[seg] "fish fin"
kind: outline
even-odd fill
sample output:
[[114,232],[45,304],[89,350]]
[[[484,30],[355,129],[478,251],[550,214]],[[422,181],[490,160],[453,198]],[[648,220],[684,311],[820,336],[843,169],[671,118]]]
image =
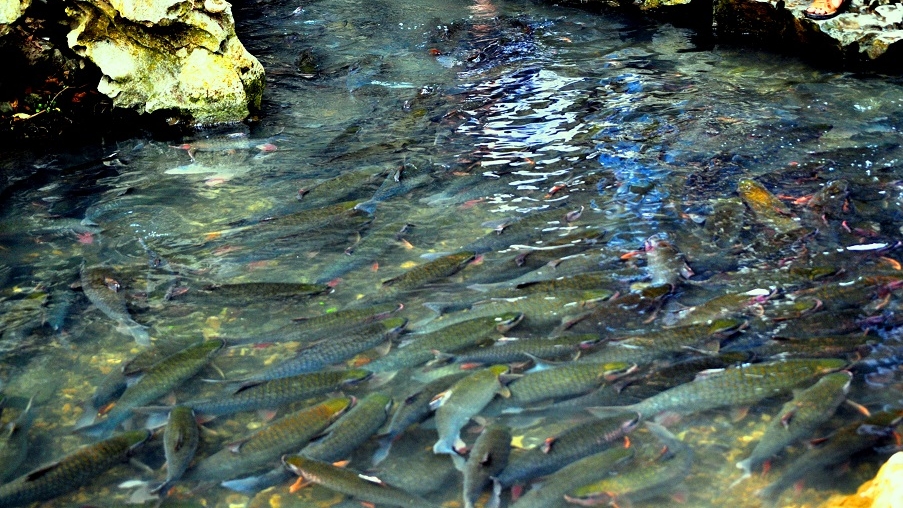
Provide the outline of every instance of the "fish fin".
[[225,446],[230,452],[235,453],[240,453],[242,445],[248,441],[247,437],[246,439],[239,440],[231,443],[229,443]]
[[500,501],[502,489],[501,483],[495,478],[491,476],[492,486],[492,492],[488,500],[484,505],[484,508],[499,508],[501,501]]
[[502,397],[508,399],[506,398],[510,398],[512,394],[510,389],[506,386],[504,384],[500,384],[499,388],[497,393]]
[[261,384],[265,381],[247,381],[242,383],[231,393],[234,395],[253,387]]
[[629,412],[639,412],[632,406],[598,406],[594,407],[590,407],[586,408],[591,414],[599,418],[607,418],[623,414]]
[[523,377],[523,374],[504,373],[504,374],[499,375],[499,381],[503,384],[507,385],[514,381]]
[[461,455],[457,454],[452,454],[451,457],[454,466],[456,470],[463,472],[465,467],[466,461]]
[[25,477],[24,481],[28,482],[35,481],[59,467],[60,463],[59,461],[53,463],[30,472]]
[[845,403],[853,408],[862,414],[867,417],[871,416],[870,411],[863,405],[849,399],[845,399]]
[[302,477],[299,476],[296,481],[292,483],[289,487],[289,493],[295,494],[302,489],[308,486],[312,482],[309,482]]
[[138,469],[144,472],[153,475],[155,472],[151,467],[133,457],[129,459],[129,464]]
[[543,445],[540,445],[540,450],[545,454],[550,453],[554,444],[557,440],[557,437],[549,437],[544,440]]
[[374,373],[370,376],[369,381],[369,387],[374,389],[383,386],[391,381],[398,373],[398,371],[393,371],[391,372],[384,372]]
[[736,463],[736,467],[744,471],[744,475],[734,482],[731,486],[733,486],[737,484],[743,480],[751,476],[752,463],[750,458],[747,458]]
[[453,309],[455,304],[446,302],[426,302],[421,304],[438,315],[441,315],[447,311]]
[[750,406],[743,406],[737,407],[731,409],[730,414],[731,412],[731,421],[735,423],[740,421],[744,419],[747,415],[750,409]]
[[429,404],[430,410],[434,411],[440,407],[448,398],[451,394],[451,390],[446,390],[434,396],[431,400]]
[[268,409],[270,410],[259,410],[258,413],[261,419],[267,422],[271,421],[275,418],[277,414],[277,410]]
[[379,464],[385,460],[388,456],[392,445],[394,441],[394,436],[385,435],[378,438],[378,447],[373,456],[371,462],[374,466]]
[[560,365],[560,363],[553,362],[541,359],[535,356],[528,353],[523,353],[530,358],[534,365],[532,368],[527,371],[529,373],[542,371],[550,369],[556,366]]
[[784,429],[788,429],[798,408],[795,408],[785,413],[780,416],[780,421]]
[[392,340],[390,339],[381,344],[374,348],[374,353],[375,351],[379,357],[386,356],[390,352],[392,344]]

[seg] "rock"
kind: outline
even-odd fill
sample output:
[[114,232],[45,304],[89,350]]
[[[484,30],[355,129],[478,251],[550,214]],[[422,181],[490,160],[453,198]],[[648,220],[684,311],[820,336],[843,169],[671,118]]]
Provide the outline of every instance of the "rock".
[[7,34],[11,25],[16,22],[30,5],[32,0],[0,0],[0,37],[1,37]]
[[98,66],[102,74],[97,90],[113,99],[114,106],[135,109],[141,112],[170,111],[199,125],[241,121],[260,105],[264,84],[264,70],[258,60],[248,53],[236,36],[230,5],[223,0],[207,0],[203,3],[190,0],[77,0],[66,10],[74,24],[67,37],[69,47]]
[[875,478],[863,484],[856,493],[848,496],[834,496],[825,503],[824,508],[892,508],[900,506],[900,501],[903,497],[903,452],[898,452],[891,456],[889,460],[881,467]]

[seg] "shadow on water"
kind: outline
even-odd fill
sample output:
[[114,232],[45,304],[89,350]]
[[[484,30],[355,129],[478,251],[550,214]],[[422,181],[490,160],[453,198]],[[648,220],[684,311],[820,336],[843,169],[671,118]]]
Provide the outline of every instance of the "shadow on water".
[[[193,463],[164,506],[352,506],[323,486],[288,492],[292,475],[279,468],[280,455],[299,451],[329,423],[323,414],[300,426],[283,423],[334,394],[354,395],[358,405],[308,454],[327,462],[350,459],[347,469],[367,473],[422,499],[394,498],[400,505],[458,502],[480,472],[503,478],[502,506],[524,506],[540,491],[515,504],[510,487],[569,468],[546,481],[549,507],[565,500],[656,506],[678,497],[688,506],[816,505],[870,477],[890,450],[893,419],[879,420],[900,402],[900,223],[903,100],[899,80],[819,71],[791,58],[701,44],[691,30],[530,2],[344,2],[244,2],[233,7],[242,40],[267,68],[267,89],[259,123],[198,132],[183,139],[124,139],[40,155],[10,152],[0,158],[0,389],[5,397],[1,419],[28,427],[24,448],[5,480],[98,441],[104,426],[71,432],[111,409],[124,427],[165,421],[164,405],[187,403],[208,418]],[[119,465],[119,459],[96,468],[107,471],[48,492],[49,506],[146,501],[165,473]],[[490,472],[474,458],[463,476],[443,453],[459,433],[467,447],[508,447],[477,436],[489,422],[509,426],[514,447],[506,468]],[[765,474],[758,465],[745,480],[736,464],[752,454],[776,420],[787,430]],[[865,416],[841,403],[845,389],[815,379],[844,366],[853,374],[847,397],[874,413],[860,433]],[[582,456],[627,444],[634,458],[603,467]],[[220,336],[230,345],[210,359],[183,353],[190,344]],[[154,470],[166,460],[158,435],[134,454]],[[329,487],[381,505],[377,494],[353,482]],[[390,417],[376,403],[376,392],[395,398]],[[763,488],[794,482],[796,472],[806,472],[803,489]],[[16,505],[9,493],[22,479],[0,488],[0,504]],[[432,420],[429,400],[443,392],[447,398]],[[212,469],[237,492],[208,484]],[[827,436],[829,445],[807,451],[805,441]],[[636,412],[667,427],[635,425]],[[511,373],[475,367],[505,363]]]

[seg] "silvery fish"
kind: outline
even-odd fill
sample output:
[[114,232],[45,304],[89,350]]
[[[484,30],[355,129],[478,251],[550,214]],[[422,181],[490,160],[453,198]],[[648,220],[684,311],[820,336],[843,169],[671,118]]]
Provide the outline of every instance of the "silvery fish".
[[437,402],[439,406],[436,410],[435,420],[439,438],[433,448],[434,453],[456,454],[463,450],[464,444],[460,437],[460,430],[476,415],[498,394],[505,396],[511,395],[498,377],[509,371],[508,365],[495,365],[483,370],[478,371],[458,381],[447,390]]
[[164,449],[167,473],[166,480],[153,490],[165,496],[170,487],[181,478],[194,457],[199,441],[199,430],[194,413],[190,408],[183,406],[175,406],[170,412],[168,420],[164,430]]
[[80,271],[81,287],[85,295],[101,312],[124,328],[135,340],[140,346],[150,346],[150,337],[144,326],[134,321],[128,311],[125,298],[120,291],[121,287],[118,281],[113,277],[110,269],[103,267],[83,267]]
[[7,507],[23,506],[39,501],[46,501],[76,489],[96,479],[109,469],[118,464],[124,462],[136,449],[150,438],[151,432],[143,429],[125,432],[103,441],[83,447],[51,464],[39,468],[0,486],[0,506]]
[[[463,496],[465,508],[473,508],[486,485],[492,482],[498,485],[492,478],[500,472],[507,466],[511,446],[512,432],[507,426],[499,424],[493,424],[486,427],[474,443],[463,467]],[[500,492],[500,486],[495,489]]]
[[788,445],[810,436],[822,424],[828,421],[845,398],[850,386],[852,375],[848,370],[825,375],[812,386],[796,394],[795,398],[784,405],[768,426],[754,449],[748,458],[737,463],[737,467],[749,474],[782,450]]
[[508,465],[497,478],[503,487],[524,483],[538,477],[548,475],[581,458],[615,447],[621,447],[624,437],[635,429],[639,423],[638,414],[627,412],[620,415],[602,419],[595,419],[580,423],[558,435],[547,438],[542,445],[511,456]]
[[224,346],[223,340],[214,339],[191,346],[162,360],[145,370],[142,377],[126,389],[106,418],[95,424],[77,429],[78,432],[100,437],[108,435],[132,415],[134,409],[154,401],[178,387],[202,370]]
[[362,501],[378,505],[406,508],[438,508],[438,505],[380,481],[376,478],[359,474],[353,471],[336,467],[328,463],[314,460],[299,455],[283,456],[283,463],[295,474],[310,482],[315,483],[329,489]]
[[277,464],[280,456],[300,448],[351,407],[354,398],[341,397],[327,400],[319,404],[288,414],[204,459],[198,463],[185,474],[185,479],[205,481],[223,481],[264,470]]
[[645,419],[667,411],[682,413],[693,413],[726,406],[738,406],[755,403],[763,399],[784,393],[809,380],[845,367],[848,362],[838,359],[794,359],[754,364],[748,364],[708,373],[704,373],[695,381],[674,387],[651,397],[639,403],[627,406],[603,407],[589,408],[590,412],[598,416],[610,415],[612,412],[631,411],[637,412]]

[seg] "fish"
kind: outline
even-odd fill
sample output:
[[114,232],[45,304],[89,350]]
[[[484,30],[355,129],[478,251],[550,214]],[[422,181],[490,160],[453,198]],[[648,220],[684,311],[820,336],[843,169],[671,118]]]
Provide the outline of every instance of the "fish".
[[367,369],[376,372],[386,372],[418,366],[434,358],[437,352],[448,354],[492,340],[493,335],[506,332],[522,321],[523,313],[503,312],[459,322],[429,333],[413,334],[402,336],[409,338],[410,342],[384,356],[366,364]]
[[302,447],[352,406],[355,400],[350,397],[337,397],[294,412],[275,420],[268,425],[229,445],[199,462],[185,473],[184,479],[200,481],[225,481],[244,475],[267,469],[278,462],[279,457]]
[[645,422],[645,425],[665,447],[666,453],[661,455],[658,460],[587,485],[576,488],[564,496],[568,503],[584,506],[594,506],[604,504],[612,506],[628,506],[669,492],[677,484],[687,477],[692,466],[694,454],[691,448],[662,426],[651,422]]
[[[5,424],[0,431],[0,482],[6,481],[15,474],[28,455],[28,434],[34,420],[33,398],[28,401],[27,406],[20,412],[16,419]],[[4,400],[0,400],[0,408],[2,408]]]
[[354,270],[370,264],[379,259],[383,259],[391,248],[403,245],[402,237],[411,225],[404,222],[395,222],[384,226],[378,227],[372,226],[370,232],[353,245],[345,249],[344,255],[338,260],[321,271],[317,278],[317,283],[326,283],[334,280]]
[[525,483],[535,478],[551,474],[580,459],[609,449],[623,447],[625,437],[637,427],[640,421],[639,415],[632,412],[625,412],[616,416],[580,422],[557,435],[546,438],[543,444],[516,454],[512,453],[508,466],[496,477],[503,488]]
[[551,399],[564,398],[585,393],[607,382],[611,382],[628,372],[634,366],[624,362],[613,362],[611,363],[566,363],[528,373],[508,384],[511,395],[508,404],[514,407],[522,407],[542,401]]
[[77,432],[98,437],[105,437],[115,430],[119,425],[132,416],[134,409],[154,401],[178,387],[202,370],[225,345],[225,341],[214,339],[190,346],[162,360],[145,370],[142,377],[132,385],[128,386],[113,408],[107,413],[106,418],[95,424],[77,429]]
[[193,410],[185,406],[175,406],[170,412],[163,436],[167,473],[165,481],[152,491],[165,495],[175,482],[180,479],[187,469],[194,457],[199,441],[199,430]]
[[673,243],[654,235],[645,241],[644,248],[648,269],[651,274],[650,284],[654,286],[667,285],[676,286],[684,279],[688,279],[694,274],[687,264],[683,255]]
[[447,390],[437,401],[438,406],[435,417],[439,438],[433,447],[433,452],[437,454],[461,454],[464,448],[464,443],[460,437],[460,429],[469,422],[472,417],[477,415],[498,394],[507,397],[510,393],[500,380],[500,376],[507,373],[509,369],[507,365],[494,365],[482,370],[478,371],[458,381]]
[[783,406],[770,423],[749,457],[737,463],[737,467],[743,470],[748,475],[790,444],[810,436],[822,424],[828,421],[845,398],[851,384],[852,374],[848,370],[825,375],[812,386],[796,394],[794,398]]
[[238,299],[249,301],[303,297],[310,297],[333,291],[329,286],[318,284],[275,282],[248,282],[246,283],[214,284],[204,287],[201,294],[215,298]]
[[435,398],[470,373],[462,371],[432,381],[418,388],[398,403],[394,410],[388,427],[386,431],[378,435],[380,446],[373,456],[373,464],[379,464],[388,456],[392,443],[409,427],[424,420],[433,413],[434,408],[431,404]]
[[707,217],[703,228],[713,243],[720,249],[727,249],[737,244],[744,223],[743,218],[745,207],[742,201],[738,197],[714,199],[711,214]]
[[99,266],[88,267],[82,266],[80,270],[81,288],[86,297],[105,315],[117,323],[124,332],[132,336],[139,346],[150,346],[150,336],[145,327],[133,320],[127,309],[126,300],[120,292],[121,286],[110,269],[105,267]]
[[97,443],[80,448],[68,455],[19,477],[0,487],[0,506],[7,507],[23,506],[35,502],[49,500],[79,488],[100,477],[106,471],[116,465],[125,461],[142,445],[151,438],[151,432],[145,429],[141,429],[122,433]]
[[[465,508],[473,508],[486,485],[490,483],[496,483],[492,478],[506,467],[511,448],[511,430],[507,426],[499,424],[491,424],[486,427],[474,443],[463,466],[463,497]],[[499,497],[497,492],[494,497]],[[496,490],[500,492],[500,486]]]
[[407,323],[407,319],[398,317],[376,322],[356,329],[332,338],[328,338],[302,347],[295,356],[265,369],[257,374],[244,378],[244,382],[253,381],[264,381],[287,377],[303,373],[314,372],[326,367],[346,360],[358,354],[381,345],[386,344],[401,333]]
[[[595,355],[589,355],[583,359],[590,362],[596,357],[605,358],[605,351],[614,348],[625,348],[635,350],[639,358],[646,359],[657,358],[669,355],[673,353],[701,350],[709,352],[718,352],[721,340],[746,327],[749,322],[745,320],[734,318],[722,318],[710,322],[662,328],[646,334],[615,338],[605,342],[605,346],[600,349]],[[619,358],[623,361],[630,361],[625,359]]]
[[800,228],[798,223],[792,219],[789,209],[776,197],[761,184],[751,179],[743,178],[738,181],[737,192],[741,199],[752,212],[758,221],[771,228],[781,235]]
[[463,251],[440,257],[416,267],[396,277],[383,281],[381,291],[384,296],[394,295],[398,293],[420,288],[429,283],[443,279],[454,274],[475,258],[476,253],[469,251]]
[[689,414],[726,406],[740,406],[754,403],[766,398],[785,393],[802,383],[845,367],[848,362],[838,359],[825,358],[821,359],[792,359],[743,365],[702,373],[695,381],[679,385],[648,398],[639,403],[626,406],[599,407],[587,408],[591,413],[598,416],[608,415],[615,411],[634,411],[646,419],[664,412],[673,412]]
[[578,335],[564,335],[552,338],[501,339],[488,346],[472,349],[468,349],[450,357],[451,361],[463,364],[477,363],[481,364],[492,363],[505,363],[529,361],[533,358],[547,359],[573,355],[589,347],[603,339],[597,334],[580,334]]
[[243,385],[233,392],[210,398],[185,401],[181,404],[191,408],[200,415],[209,416],[219,416],[242,412],[276,407],[293,402],[329,393],[360,382],[372,376],[370,371],[361,369],[327,371],[301,374],[294,376],[267,381],[255,382]]
[[465,250],[473,251],[479,254],[504,249],[514,245],[525,245],[535,241],[545,236],[551,236],[568,225],[564,212],[559,208],[539,211],[523,216],[505,219],[501,221],[483,225],[494,228],[493,232],[464,246]]
[[635,446],[618,446],[579,459],[547,476],[524,495],[511,504],[511,508],[545,508],[555,506],[562,503],[565,495],[572,490],[599,480],[612,474],[612,472],[633,458],[635,454]]
[[329,462],[334,462],[347,457],[359,446],[375,434],[388,418],[389,411],[392,405],[392,398],[380,392],[373,392],[358,400],[354,407],[324,431],[322,436],[313,441],[301,450],[300,454],[313,459]]
[[311,459],[300,455],[283,456],[282,461],[288,469],[305,480],[322,486],[326,488],[368,503],[379,505],[406,508],[439,508],[439,505],[390,485],[372,476],[365,476],[352,471],[336,467],[328,463]]
[[526,288],[531,284],[537,284],[552,280],[585,275],[591,278],[598,276],[588,274],[600,270],[600,256],[596,253],[581,253],[554,259],[535,269],[513,279],[492,283],[472,284],[467,287],[476,291],[486,292],[491,290],[508,289],[521,287]]
[[894,409],[874,413],[864,419],[845,425],[832,434],[821,445],[808,450],[787,465],[779,477],[756,494],[765,501],[773,505],[776,504],[782,492],[806,477],[817,473],[829,467],[845,461],[854,454],[879,446],[883,443],[892,442],[896,434],[896,429],[903,420],[903,409]]

